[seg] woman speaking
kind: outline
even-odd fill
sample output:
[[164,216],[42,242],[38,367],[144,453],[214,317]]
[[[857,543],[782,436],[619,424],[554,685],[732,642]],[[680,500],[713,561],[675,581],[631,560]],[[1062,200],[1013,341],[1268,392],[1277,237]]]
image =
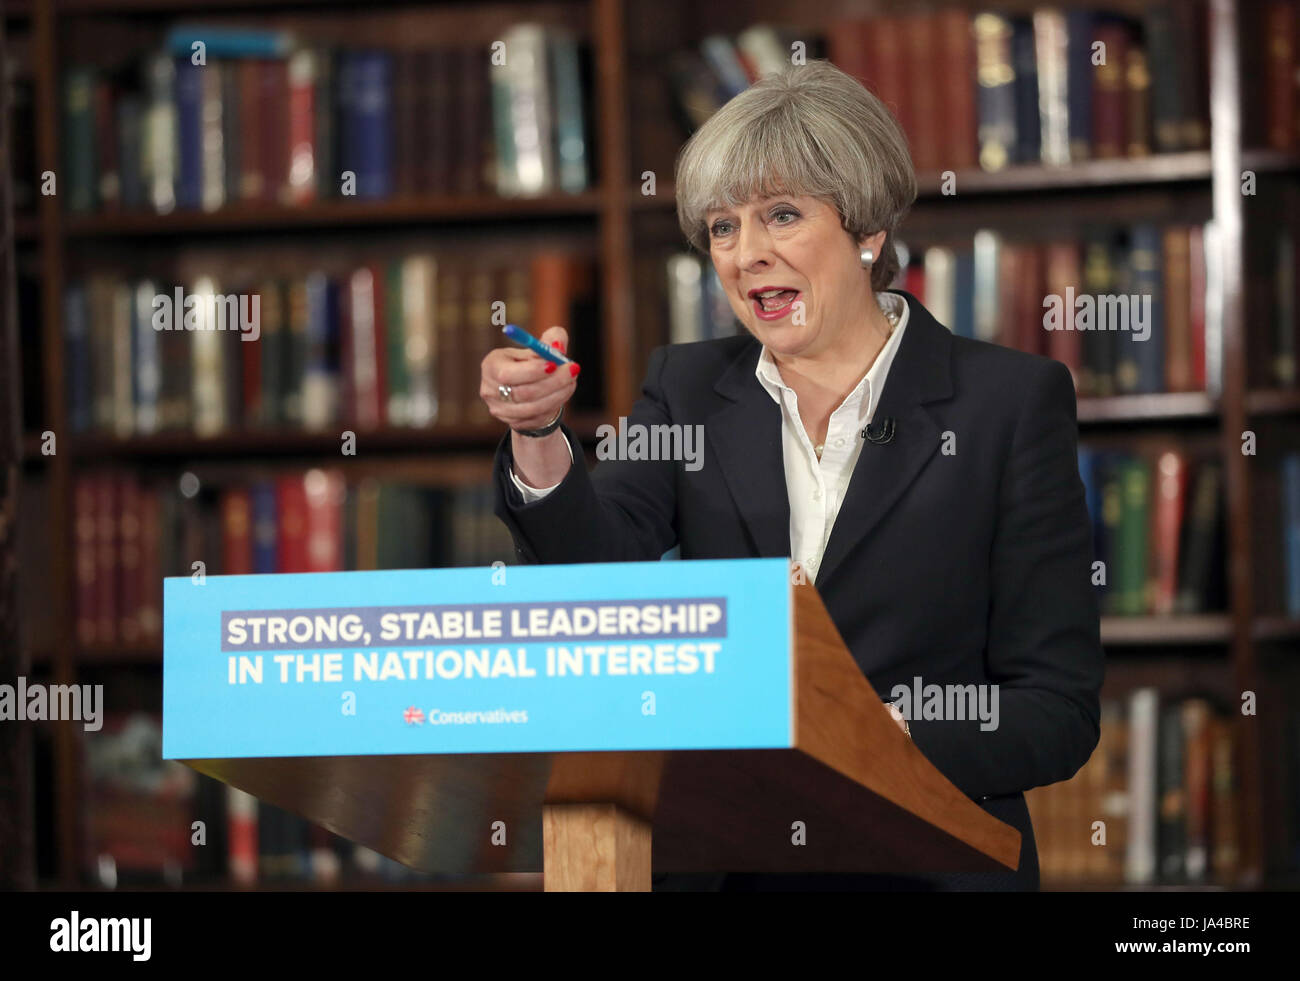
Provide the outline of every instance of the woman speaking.
[[[577,383],[577,365],[557,367],[529,351],[499,348],[483,359],[481,393],[494,416],[511,428],[496,457],[497,514],[507,523],[524,561],[550,563],[656,560],[676,544],[683,559],[790,556],[815,586],[860,668],[878,693],[922,685],[977,685],[996,692],[997,723],[918,716],[898,720],[930,762],[987,811],[1022,831],[1022,855],[1017,873],[948,876],[928,883],[937,888],[1037,889],[1037,855],[1023,792],[1073,776],[1097,745],[1103,664],[1097,602],[1090,582],[1091,534],[1077,462],[1074,388],[1061,363],[950,334],[912,295],[887,289],[898,271],[894,236],[917,191],[904,133],[881,101],[827,62],[815,62],[764,78],[726,104],[690,139],[677,158],[676,191],[680,226],[692,245],[709,254],[744,334],[656,349],[628,425],[703,425],[702,461],[608,460],[588,473],[578,440],[560,419]],[[566,333],[554,326],[541,339],[564,350]]]

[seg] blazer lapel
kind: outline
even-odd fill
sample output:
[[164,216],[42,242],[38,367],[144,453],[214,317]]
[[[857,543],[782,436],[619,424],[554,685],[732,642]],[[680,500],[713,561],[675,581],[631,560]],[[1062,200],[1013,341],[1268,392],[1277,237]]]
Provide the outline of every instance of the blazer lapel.
[[754,374],[762,346],[754,339],[732,363],[715,384],[715,390],[731,402],[706,420],[705,431],[735,503],[751,535],[760,557],[788,557],[790,552],[789,534],[790,512],[784,469],[781,409]]
[[815,582],[819,592],[851,551],[856,548],[888,513],[930,458],[940,449],[941,431],[923,404],[951,397],[951,335],[911,295],[900,292],[909,305],[908,321],[872,420],[877,426],[889,417],[895,419],[896,433],[892,441],[881,445],[866,443],[861,451],[832,531]]

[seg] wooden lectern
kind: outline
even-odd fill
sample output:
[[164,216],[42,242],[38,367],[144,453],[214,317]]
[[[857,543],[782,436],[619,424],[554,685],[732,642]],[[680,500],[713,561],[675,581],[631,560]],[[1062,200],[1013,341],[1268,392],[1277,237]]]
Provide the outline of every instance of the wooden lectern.
[[[190,766],[421,871],[470,873],[543,871],[545,890],[649,891],[654,872],[858,873],[925,874],[1016,869],[1020,851],[1020,832],[989,815],[945,778],[901,731],[852,658],[813,586],[796,586],[793,601],[794,748],[785,749],[187,759]],[[507,844],[493,845],[489,828],[503,821]]]

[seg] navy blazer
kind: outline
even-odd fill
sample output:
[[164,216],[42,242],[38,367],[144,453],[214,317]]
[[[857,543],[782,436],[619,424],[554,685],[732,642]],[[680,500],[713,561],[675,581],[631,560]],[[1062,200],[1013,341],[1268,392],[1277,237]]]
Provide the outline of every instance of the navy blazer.
[[[1077,461],[1076,402],[1070,372],[1056,361],[953,335],[907,293],[909,320],[879,400],[873,422],[895,420],[892,442],[863,445],[814,584],[859,666],[877,692],[887,698],[895,685],[997,684],[1000,724],[983,732],[978,721],[911,720],[911,735],[920,751],[962,791],[1023,834],[1018,873],[944,877],[929,884],[939,888],[1038,888],[1037,855],[1023,791],[1069,778],[1087,761],[1098,740],[1103,659],[1098,601],[1090,582],[1093,543]],[[496,513],[508,524],[523,561],[554,563],[654,560],[677,544],[683,559],[789,556],[789,504],[784,478],[781,409],[754,375],[762,345],[746,331],[741,336],[659,348],[651,356],[642,394],[628,423],[704,425],[703,466],[691,472],[679,461],[605,461],[588,473],[574,432],[564,429],[578,461],[554,492],[526,505],[509,479],[509,433],[495,455]]]

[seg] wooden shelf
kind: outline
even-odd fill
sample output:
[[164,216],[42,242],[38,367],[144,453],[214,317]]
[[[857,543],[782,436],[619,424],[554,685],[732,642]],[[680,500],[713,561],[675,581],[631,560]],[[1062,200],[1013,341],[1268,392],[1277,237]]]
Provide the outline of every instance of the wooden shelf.
[[[1111,188],[1124,189],[1140,186],[1202,182],[1207,186],[1211,176],[1211,159],[1209,151],[1192,151],[1179,153],[1156,154],[1146,157],[1088,160],[1064,166],[1018,165],[991,172],[976,168],[954,171],[956,194],[943,195],[943,173],[917,173],[918,205],[933,202],[957,203],[975,196],[1007,195],[1014,196],[1038,193]],[[646,209],[675,207],[674,188],[670,182],[660,181],[655,196],[641,195],[637,186],[631,189],[629,202],[633,208]],[[1272,172],[1300,168],[1300,157],[1268,151],[1261,151],[1252,157],[1256,164],[1254,169]]]
[[1114,616],[1102,617],[1100,638],[1105,646],[1158,646],[1184,644],[1217,644],[1227,642],[1231,637],[1231,619],[1227,613],[1164,616],[1144,616],[1130,617]]
[[1246,394],[1246,410],[1248,414],[1260,416],[1300,414],[1300,389],[1275,389],[1271,390],[1254,390]]
[[[72,455],[78,460],[105,461],[120,459],[173,459],[278,456],[339,456],[340,433],[349,426],[341,422],[336,430],[315,432],[298,429],[228,432],[204,437],[185,430],[125,438],[89,435],[75,437],[71,442]],[[491,447],[501,440],[505,429],[495,422],[489,424],[373,430],[356,430],[358,453],[430,453],[446,448]],[[567,423],[583,439],[592,439],[602,417],[598,414],[575,414]]]
[[1155,155],[1145,157],[1087,160],[1065,166],[1016,165],[994,172],[972,169],[955,172],[955,195],[944,195],[942,175],[934,172],[918,174],[918,202],[953,202],[972,195],[1021,194],[1200,181],[1208,184],[1211,174],[1211,157],[1208,150]]
[[1219,409],[1215,401],[1204,392],[1179,392],[1137,395],[1128,395],[1103,398],[1082,398],[1078,400],[1078,419],[1080,424],[1120,424],[1142,422],[1210,420],[1218,418]]
[[1254,639],[1259,641],[1300,640],[1300,618],[1293,618],[1285,616],[1265,616],[1255,618],[1252,622],[1251,634]]
[[530,217],[587,217],[599,213],[603,195],[596,189],[579,193],[510,198],[492,194],[470,195],[428,195],[372,200],[326,200],[300,206],[239,203],[210,212],[179,210],[166,214],[117,212],[89,215],[67,215],[64,220],[65,234],[69,239],[174,236],[208,232],[233,232],[280,231],[313,228],[408,225],[471,222],[485,220],[517,220]]

